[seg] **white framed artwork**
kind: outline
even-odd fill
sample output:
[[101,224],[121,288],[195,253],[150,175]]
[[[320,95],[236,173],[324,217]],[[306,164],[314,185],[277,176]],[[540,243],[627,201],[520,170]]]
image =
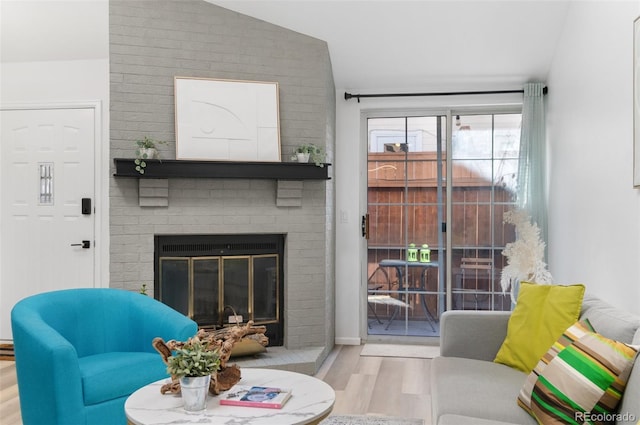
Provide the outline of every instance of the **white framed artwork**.
[[281,162],[279,122],[278,83],[181,77],[175,77],[176,158],[184,160],[254,161]]

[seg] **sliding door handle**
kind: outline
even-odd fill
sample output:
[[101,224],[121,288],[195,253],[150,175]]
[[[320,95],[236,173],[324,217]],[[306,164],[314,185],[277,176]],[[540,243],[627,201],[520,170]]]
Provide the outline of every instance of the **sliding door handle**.
[[368,213],[362,216],[361,228],[362,234],[362,235],[365,239],[369,240],[369,215]]

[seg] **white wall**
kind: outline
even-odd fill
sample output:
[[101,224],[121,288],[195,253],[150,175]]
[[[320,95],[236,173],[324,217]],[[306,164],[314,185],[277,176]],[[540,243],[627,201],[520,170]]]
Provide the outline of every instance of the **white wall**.
[[[7,106],[13,105],[96,104],[101,105],[100,138],[101,148],[95,152],[103,167],[103,177],[95,191],[102,197],[96,201],[100,219],[97,238],[102,241],[104,247],[108,247],[108,182],[109,106],[108,0],[37,1],[29,0],[0,0],[0,37],[1,41],[0,60],[0,105]],[[108,249],[101,249],[102,255],[98,263],[100,270],[96,271],[103,286],[108,286]]]
[[562,283],[584,283],[589,291],[632,312],[640,313],[640,190],[632,187],[633,124],[632,120],[633,60],[633,21],[640,13],[640,2],[572,2],[565,27],[548,77],[548,134],[550,169],[549,228],[549,267],[556,281]]
[[109,79],[108,71],[109,67],[108,58],[101,59],[62,61],[5,62],[0,65],[0,79],[2,98],[2,103],[50,103],[57,102],[86,101],[90,100],[103,102],[104,109],[108,112]]
[[109,77],[108,0],[0,0],[0,100],[4,103],[25,103],[88,100],[106,101],[104,110],[108,110]]

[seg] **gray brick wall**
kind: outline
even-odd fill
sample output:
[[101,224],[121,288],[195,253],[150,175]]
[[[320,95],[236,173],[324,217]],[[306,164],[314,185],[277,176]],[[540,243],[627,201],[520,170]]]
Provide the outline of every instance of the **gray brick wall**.
[[[278,82],[282,159],[287,162],[293,147],[301,143],[315,143],[325,147],[330,162],[333,154],[335,127],[335,94],[327,45],[322,41],[200,1],[183,0],[165,1],[125,1],[110,1],[110,68],[111,76],[110,105],[111,157],[134,157],[135,151],[134,140],[147,136],[169,142],[158,148],[162,159],[175,159],[174,106],[174,76]],[[334,181],[304,181],[301,206],[285,207],[276,205],[277,182],[265,180],[168,179],[168,206],[140,206],[138,178],[110,178],[110,223],[111,243],[110,286],[138,291],[142,283],[153,286],[153,235],[160,233],[286,233],[285,288],[285,345],[292,349],[314,346],[332,348],[334,337]],[[158,192],[143,185],[144,198]]]

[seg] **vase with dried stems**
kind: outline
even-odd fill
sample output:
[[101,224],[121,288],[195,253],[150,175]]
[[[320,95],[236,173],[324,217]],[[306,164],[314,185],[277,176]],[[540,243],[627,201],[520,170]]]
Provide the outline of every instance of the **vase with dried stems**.
[[505,212],[503,222],[515,225],[516,241],[507,244],[502,252],[507,259],[507,265],[503,268],[500,281],[503,292],[510,291],[511,298],[514,305],[517,301],[517,293],[520,282],[525,281],[540,284],[552,284],[552,277],[544,260],[545,242],[541,240],[539,227],[532,221],[527,212],[521,209],[516,209]]

